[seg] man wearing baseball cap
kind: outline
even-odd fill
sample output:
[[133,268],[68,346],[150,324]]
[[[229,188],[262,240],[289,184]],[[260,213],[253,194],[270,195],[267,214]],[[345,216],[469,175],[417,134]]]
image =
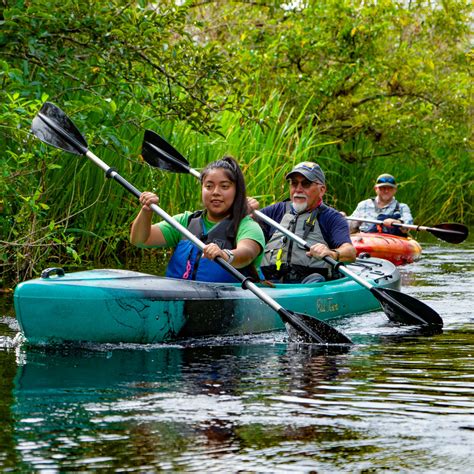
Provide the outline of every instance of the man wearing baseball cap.
[[[392,175],[384,173],[377,177],[374,187],[376,197],[359,202],[355,210],[350,217],[363,220],[359,221],[350,221],[350,228],[351,232],[356,232],[359,230],[362,232],[381,232],[406,237],[408,230],[404,228],[392,226],[393,222],[409,224],[413,224],[413,220],[410,208],[406,204],[398,202],[394,197],[397,191],[397,184],[395,179]],[[363,222],[364,218],[383,221],[383,225],[372,224]]]
[[[321,258],[328,256],[338,261],[351,262],[356,259],[356,251],[351,242],[347,221],[339,212],[323,203],[323,197],[326,191],[325,175],[320,166],[313,162],[303,162],[296,165],[285,177],[288,181],[290,198],[264,208],[260,211],[306,241],[311,248],[308,252],[275,228],[261,222],[267,242],[261,266],[265,278],[272,281],[291,283],[301,282],[305,283],[322,281],[339,277],[332,270],[331,266],[325,263]],[[258,209],[260,203],[251,197],[248,204],[253,210]]]

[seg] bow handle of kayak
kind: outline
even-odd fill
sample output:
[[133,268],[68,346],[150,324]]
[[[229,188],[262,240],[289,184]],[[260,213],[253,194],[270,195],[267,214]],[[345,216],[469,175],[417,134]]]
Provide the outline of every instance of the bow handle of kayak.
[[59,278],[65,276],[65,271],[60,267],[51,267],[46,269],[41,272],[41,278],[47,279],[48,277],[49,279],[52,274],[56,274]]

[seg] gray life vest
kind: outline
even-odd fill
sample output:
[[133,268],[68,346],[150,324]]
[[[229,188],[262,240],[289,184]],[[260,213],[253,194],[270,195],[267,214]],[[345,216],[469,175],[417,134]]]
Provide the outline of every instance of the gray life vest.
[[[317,272],[327,276],[331,277],[331,266],[322,260],[317,258],[306,256],[307,250],[299,245],[291,239],[287,237],[277,229],[273,234],[266,245],[263,259],[261,265],[262,272],[266,275],[279,276],[283,276],[292,270],[297,272],[302,276]],[[302,238],[311,246],[316,243],[321,243],[327,245],[322,233],[317,217],[324,205],[323,203],[316,209],[310,212],[308,211],[298,214],[291,213],[291,202],[286,202],[286,211],[280,223],[280,225]]]

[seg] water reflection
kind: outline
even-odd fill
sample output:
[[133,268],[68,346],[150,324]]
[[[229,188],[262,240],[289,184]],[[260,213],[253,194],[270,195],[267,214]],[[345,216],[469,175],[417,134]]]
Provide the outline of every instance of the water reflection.
[[[180,458],[183,451],[202,451],[215,457],[240,449],[250,440],[263,444],[265,439],[301,439],[308,435],[308,426],[300,432],[298,427],[281,428],[288,414],[276,412],[269,407],[267,415],[261,412],[262,402],[271,392],[298,393],[319,393],[318,385],[338,378],[341,350],[281,345],[251,345],[204,347],[163,347],[149,351],[120,349],[106,351],[62,350],[45,352],[32,350],[26,353],[26,360],[16,373],[14,395],[15,434],[20,451],[26,453],[23,461],[37,469],[47,466],[79,467],[82,451],[87,451],[88,467],[130,465],[134,458],[142,468],[145,461],[162,466],[163,457]],[[264,420],[270,421],[275,426],[269,433]],[[160,452],[159,459],[150,459],[151,452]],[[102,456],[106,445],[108,456]],[[62,433],[55,439],[54,433]]]
[[466,451],[474,439],[472,416],[473,410],[474,369],[471,356],[474,338],[472,328],[466,327],[463,332],[450,332],[430,337],[413,333],[398,338],[381,336],[343,351],[318,347],[263,343],[250,340],[236,345],[156,347],[150,350],[133,348],[101,347],[80,350],[28,351],[15,376],[13,395],[13,433],[24,470],[54,469],[67,470],[115,469],[204,471],[227,467],[232,458],[232,470],[272,470],[276,467],[301,471],[320,470],[324,471],[357,470],[363,467],[399,469],[397,452],[409,450],[413,455],[402,464],[405,470],[431,466],[433,448],[442,452],[446,436],[456,437],[457,453],[448,450],[455,466],[463,468],[468,457]]
[[381,312],[341,319],[336,327],[353,338],[355,345],[342,351],[288,343],[284,333],[237,338],[191,341],[179,346],[86,346],[79,350],[63,347],[52,352],[14,348],[14,320],[6,318],[0,328],[2,378],[0,388],[0,469],[27,472],[41,470],[62,471],[123,470],[145,471],[306,472],[471,472],[474,438],[474,352],[472,262],[473,248],[456,251],[427,247],[424,259],[404,269],[404,291],[430,304],[443,317],[445,324],[442,334],[430,334],[424,329],[393,326]]
[[13,380],[15,373],[15,351],[0,351],[0,400],[2,400],[0,404],[0,418],[1,422],[0,437],[0,446],[4,449],[0,449],[0,465],[5,469],[14,469],[18,464],[16,453],[17,453],[13,434],[14,426],[13,416],[11,410],[13,403]]

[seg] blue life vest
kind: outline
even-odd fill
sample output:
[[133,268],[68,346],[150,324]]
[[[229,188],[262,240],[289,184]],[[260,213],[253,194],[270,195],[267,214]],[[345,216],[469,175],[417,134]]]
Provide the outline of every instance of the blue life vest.
[[[190,241],[183,237],[178,243],[168,264],[166,272],[167,277],[208,282],[217,282],[234,283],[238,281],[235,277],[214,261],[206,258],[202,258],[202,252]],[[189,218],[187,229],[205,244],[214,243],[218,245],[221,249],[231,249],[235,248],[235,236],[231,228],[232,223],[229,219],[225,219],[217,224],[208,233],[202,216],[203,210],[194,212]]]
[[[401,231],[399,227],[392,226],[388,227],[384,226],[380,224],[373,224],[364,232],[377,233],[381,232],[383,233],[405,237],[407,237],[407,235]],[[395,208],[391,214],[384,214],[382,213],[377,216],[377,220],[383,221],[388,218],[400,220],[401,216],[399,202],[395,200],[396,205]],[[375,202],[375,198],[371,200],[374,202],[374,208],[377,209]]]

